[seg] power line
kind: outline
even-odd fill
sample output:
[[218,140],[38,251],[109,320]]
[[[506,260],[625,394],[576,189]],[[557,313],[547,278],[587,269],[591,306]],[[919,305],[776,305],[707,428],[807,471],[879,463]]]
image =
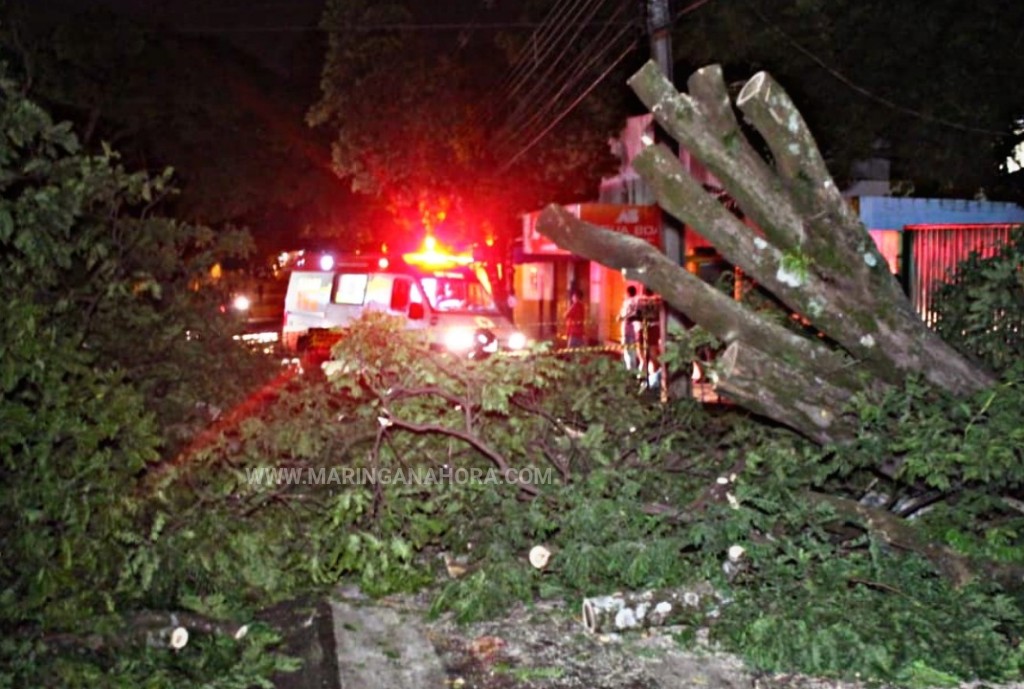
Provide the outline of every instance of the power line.
[[[498,136],[502,141],[498,147],[507,147],[515,140],[530,137],[545,124],[545,118],[555,111],[566,97],[571,97],[594,67],[600,63],[621,44],[624,36],[635,27],[631,24],[619,24],[608,22],[604,29],[593,36],[590,40],[565,67],[561,74],[563,78],[559,79],[550,78],[550,69],[533,85],[532,90],[521,99],[520,104],[499,131]],[[523,118],[524,107],[537,103],[535,107]],[[619,25],[619,31],[612,36],[607,27]],[[621,3],[614,18],[625,12],[625,5]]]
[[[583,21],[578,21],[564,27],[562,35],[567,37],[562,43],[563,47],[552,59],[546,60],[543,72],[534,80],[532,90],[515,98],[520,93],[522,86],[529,83],[531,75],[535,74],[542,60],[547,57],[547,53],[536,57],[534,61],[534,65],[510,91],[498,97],[504,101],[517,103],[511,114],[507,118],[502,130],[506,131],[513,128],[512,122],[521,117],[525,109],[529,107],[536,102],[536,94],[552,83],[551,78],[556,69],[570,53],[565,46],[574,44],[583,30]],[[601,0],[585,0],[587,4],[578,3],[579,13],[573,16],[579,18],[581,12],[590,11],[587,20],[593,19],[600,7]],[[574,26],[576,31],[568,37],[568,30]],[[589,50],[594,41],[592,40],[583,51]],[[565,71],[567,72],[573,68],[571,63]]]
[[[576,31],[573,37],[578,36],[583,28],[579,18],[588,8],[582,3],[577,2],[574,6],[566,3],[565,7],[569,8],[562,21],[562,25],[558,28],[553,24],[548,36],[540,45],[535,45],[532,60],[532,68],[520,74],[503,97],[511,101],[537,68],[557,46],[557,40],[566,36],[572,27],[576,27]],[[556,65],[565,54],[564,48],[553,62],[548,65],[547,73]],[[583,0],[590,5],[594,5],[602,0]],[[592,19],[597,10],[596,6],[587,19]],[[573,9],[577,10],[573,15],[567,14]]]
[[695,1],[678,11],[674,16],[674,20],[677,20],[683,16],[692,12],[698,9],[711,1],[712,0],[695,0]]
[[506,146],[517,140],[530,137],[534,131],[544,127],[545,121],[560,105],[565,98],[571,98],[595,67],[603,63],[606,59],[617,47],[622,45],[622,40],[632,27],[627,27],[620,30],[616,35],[605,40],[603,34],[598,36],[567,68],[568,77],[560,82],[556,81],[542,81],[536,90],[535,98],[528,98],[526,102],[537,102],[541,103],[525,121],[510,120],[499,132],[499,137],[504,140]]
[[[570,45],[584,28],[605,28],[613,22],[593,20],[597,13],[595,9],[585,20],[578,19],[586,7],[577,2],[574,6],[571,0],[562,0],[548,14],[544,21],[545,26],[534,33],[530,40],[520,51],[508,76],[503,80],[482,119],[490,126],[501,113],[505,121],[505,128],[511,127],[516,118],[521,117],[522,103],[532,102],[534,93],[538,90],[537,83],[543,83],[567,53],[565,46],[551,61],[546,58],[559,45]],[[503,107],[515,99],[521,104],[510,115],[502,111]],[[541,79],[534,76],[542,64],[547,66]],[[525,88],[534,92],[515,98]],[[567,34],[574,28],[576,32],[570,39]],[[530,85],[531,79],[535,85]]]
[[[205,15],[228,15],[242,13],[250,14],[254,11],[275,10],[295,10],[297,7],[294,0],[288,0],[281,2],[272,2],[252,3],[231,7],[205,7],[198,11]],[[315,8],[311,6],[304,9],[312,12]]]
[[[636,38],[632,39],[622,53],[613,60],[612,67],[606,69],[596,81],[584,86],[585,80],[596,65],[607,63],[609,55],[618,47],[623,46],[623,39],[633,27],[625,26],[616,35],[606,38],[600,33],[577,57],[568,78],[561,81],[541,82],[537,89],[537,99],[541,104],[527,121],[507,124],[503,131],[503,135],[496,148],[500,151],[517,145],[515,141],[528,141],[512,158],[516,159],[531,148],[569,114],[607,75],[636,45]],[[568,99],[572,99],[568,108],[561,105]]]
[[521,71],[527,63],[525,59],[527,50],[533,49],[535,58],[538,45],[547,41],[546,33],[554,32],[556,27],[560,22],[563,8],[567,7],[569,0],[559,0],[545,18],[540,27],[534,31],[528,42],[523,46],[519,53],[513,61],[513,67],[499,87],[500,92],[506,92],[510,84],[519,78]]
[[631,52],[636,48],[637,40],[633,39],[624,51],[617,57],[615,61],[604,70],[593,83],[541,132],[500,168],[501,173],[505,171],[530,150],[571,112],[592,90],[598,86],[619,63]]
[[[554,44],[540,53],[534,54],[527,67],[518,64],[514,66],[513,71],[519,71],[521,76],[513,89],[505,89],[499,96],[500,101],[510,101],[526,87],[526,92],[517,100],[521,104],[524,100],[531,101],[540,91],[558,81],[549,79],[556,68],[570,54],[569,46],[576,47],[576,61],[588,50],[593,42],[593,37],[585,44],[579,44],[577,40],[584,28],[595,27],[604,32],[610,22],[588,24],[597,14],[599,7],[590,7],[590,13],[585,20],[570,21],[579,17],[579,13],[593,5],[593,0],[576,1],[577,14],[572,17],[565,17],[560,26],[551,26],[550,36],[562,46],[559,52],[549,59],[549,53],[555,48]],[[506,117],[507,122],[512,121],[519,112],[514,112]],[[559,75],[563,77],[569,72],[563,69]],[[571,29],[576,29],[572,36],[567,35]],[[538,70],[544,68],[542,72],[538,76]]]

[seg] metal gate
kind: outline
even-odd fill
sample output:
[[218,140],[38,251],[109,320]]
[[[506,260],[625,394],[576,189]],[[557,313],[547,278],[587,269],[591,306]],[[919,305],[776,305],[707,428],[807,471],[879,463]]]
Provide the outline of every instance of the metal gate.
[[933,310],[934,295],[939,286],[950,279],[959,264],[974,251],[984,258],[996,254],[1002,246],[1009,243],[1011,231],[1019,225],[1013,224],[929,224],[925,225],[909,225],[904,228],[904,277],[908,294],[915,309],[930,327],[935,324],[936,316]]

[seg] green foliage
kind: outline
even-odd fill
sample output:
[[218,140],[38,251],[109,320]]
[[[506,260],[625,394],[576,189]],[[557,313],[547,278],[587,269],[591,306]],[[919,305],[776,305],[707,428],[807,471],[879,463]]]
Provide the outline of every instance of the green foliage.
[[957,267],[950,281],[941,285],[934,295],[934,308],[937,314],[936,329],[947,340],[957,345],[964,354],[975,358],[997,372],[1003,372],[1024,362],[1024,229],[1016,227],[1009,242],[1000,247],[993,257],[986,258],[974,253]]
[[[932,563],[872,540],[856,527],[838,537],[835,513],[806,501],[808,489],[859,498],[876,491],[900,506],[945,486],[949,492],[914,519],[922,534],[970,554],[1018,563],[1020,522],[986,490],[1015,491],[1018,470],[1009,455],[992,473],[984,470],[987,447],[998,457],[1015,446],[1013,409],[1020,409],[1019,384],[964,401],[947,400],[916,386],[858,410],[864,425],[859,441],[841,448],[817,448],[782,430],[765,428],[736,411],[704,410],[685,400],[666,408],[631,397],[629,380],[614,359],[562,359],[536,352],[530,356],[469,362],[427,350],[421,336],[378,314],[352,327],[335,349],[326,376],[302,377],[235,436],[193,457],[160,488],[168,517],[151,549],[162,568],[151,589],[161,597],[230,611],[292,596],[297,591],[354,581],[373,594],[418,588],[441,576],[432,607],[466,621],[498,614],[508,605],[541,597],[577,598],[616,590],[674,586],[710,579],[726,598],[712,633],[723,647],[740,652],[759,667],[918,684],[961,678],[1009,679],[1021,675],[1015,639],[1022,631],[1018,601],[987,583],[956,589],[938,576]],[[486,470],[502,465],[549,476],[530,485],[486,480]],[[542,542],[557,553],[548,568],[539,572],[527,563],[529,548]],[[744,566],[737,576],[726,578],[722,566],[730,546],[745,548]],[[884,485],[877,477],[878,457],[899,458],[902,467]],[[344,479],[346,470],[407,477],[401,480]],[[442,555],[465,564],[466,574],[452,579],[441,564]],[[472,480],[437,480],[445,470],[479,470]],[[298,470],[270,481],[253,479],[267,469]],[[732,472],[739,472],[724,494],[708,490]]]
[[865,679],[894,679],[911,686],[935,686],[936,679],[983,677],[992,680],[1016,679],[1021,675],[1021,652],[1006,641],[1006,629],[1019,629],[1022,621],[1016,602],[998,594],[978,589],[954,590],[948,583],[936,578],[928,565],[910,558],[897,558],[873,548],[834,559],[810,557],[808,546],[820,550],[822,545],[809,543],[778,549],[790,552],[758,553],[760,588],[740,587],[720,629],[715,630],[742,648],[754,666],[773,671],[797,667],[810,674],[851,678],[855,672]]
[[[1021,477],[1019,411],[1023,407],[1019,382],[1011,381],[966,401],[946,398],[916,384],[877,403],[862,402],[857,411],[865,426],[856,442],[840,448],[819,449],[785,433],[769,431],[731,413],[723,423],[684,404],[663,416],[648,409],[638,432],[646,433],[673,418],[671,438],[637,450],[643,464],[598,462],[524,507],[512,494],[498,490],[481,493],[461,512],[477,529],[460,528],[478,569],[444,586],[435,600],[434,611],[451,610],[462,620],[491,615],[510,603],[538,596],[579,596],[621,589],[672,586],[708,577],[729,591],[730,602],[713,631],[720,642],[739,651],[760,667],[895,681],[910,685],[936,684],[962,678],[1012,679],[1020,675],[1020,655],[1011,640],[1019,634],[1022,622],[1016,600],[987,585],[956,589],[936,575],[934,565],[864,538],[836,538],[833,512],[809,506],[802,497],[809,488],[861,498],[875,491],[916,520],[921,533],[969,554],[1000,562],[1021,562],[1020,522],[1007,502],[989,495],[1017,493]],[[648,516],[638,510],[638,504],[699,505],[706,487],[741,458],[746,466],[730,501],[696,507],[693,521]],[[598,457],[622,441],[603,436],[611,416],[606,409],[582,421],[575,439]],[[720,566],[731,545],[743,545],[750,560],[740,577],[726,583]],[[554,547],[559,555],[542,575],[525,564],[525,552],[537,542]],[[692,458],[687,474],[665,484],[665,466],[681,454]],[[897,468],[884,483],[878,480],[879,458],[888,458]],[[611,399],[622,400],[621,393],[604,387]],[[429,418],[445,418],[435,409]],[[618,407],[636,408],[635,400]],[[543,382],[543,372],[529,376]]]
[[[479,557],[480,569],[443,587],[434,601],[433,612],[452,611],[460,621],[478,619],[498,613],[513,602],[542,598],[593,595],[619,589],[677,585],[691,581],[695,573],[679,556],[689,543],[686,534],[670,528],[659,518],[636,514],[638,494],[616,494],[605,469],[593,472],[594,480],[571,485],[549,492],[526,508],[517,504],[513,496],[504,496],[498,505],[500,529],[479,532],[471,550],[475,559]],[[556,550],[556,561],[542,573],[529,566],[526,556],[532,545],[543,544]],[[627,469],[623,478],[628,482],[636,472]]]
[[[14,84],[0,76],[0,288],[5,296],[0,308],[0,451],[5,479],[0,489],[1,623],[9,641],[3,652],[4,661],[51,634],[87,637],[99,619],[132,609],[159,577],[159,562],[146,555],[146,546],[163,538],[167,515],[153,512],[136,487],[138,477],[180,444],[177,433],[199,423],[196,403],[219,407],[234,402],[261,365],[231,340],[231,322],[215,311],[222,297],[201,282],[233,237],[215,238],[208,231],[149,216],[149,211],[168,191],[169,172],[156,178],[124,171],[111,151],[87,156],[66,124],[55,124],[44,111],[20,95]],[[86,674],[112,660],[79,658],[68,673]],[[125,670],[144,677],[152,668],[139,661]],[[65,663],[42,648],[31,657]]]
[[[379,594],[423,585],[438,565],[434,557],[441,549],[458,550],[478,540],[482,526],[495,521],[495,511],[515,510],[523,491],[545,494],[572,476],[650,460],[645,437],[659,413],[639,404],[610,413],[629,383],[617,362],[601,359],[584,364],[543,357],[525,359],[497,357],[473,363],[425,350],[423,338],[384,316],[373,315],[351,329],[335,350],[328,377],[305,379],[282,395],[265,414],[240,428],[240,437],[196,455],[161,484],[169,522],[155,551],[166,578],[178,582],[164,596],[195,595],[231,583],[246,599],[282,595],[306,585],[327,585],[354,578],[370,593]],[[581,376],[591,382],[591,389],[568,386],[567,381]],[[187,549],[195,556],[176,564],[170,554]],[[259,547],[243,547],[245,533],[252,534]]]
[[[760,667],[924,685],[969,678],[1003,680],[1020,678],[1021,601],[986,577],[954,589],[928,560],[877,541],[860,522],[808,499],[812,491],[875,504],[904,519],[914,533],[993,572],[1023,564],[1021,504],[1024,386],[1020,368],[993,343],[983,315],[1009,311],[1020,259],[1003,257],[971,267],[963,283],[990,306],[958,320],[949,337],[1001,369],[1001,384],[968,399],[949,399],[914,381],[884,398],[855,401],[861,428],[855,443],[820,448],[732,409],[709,410],[685,399],[663,406],[635,396],[635,385],[615,357],[561,358],[543,350],[470,362],[429,349],[421,336],[382,314],[369,316],[345,332],[325,370],[305,372],[266,392],[249,416],[209,442],[185,446],[203,424],[202,410],[229,406],[264,379],[260,364],[231,343],[231,321],[216,314],[221,297],[207,282],[208,269],[235,239],[150,216],[149,209],[168,192],[168,178],[126,174],[113,154],[83,155],[72,135],[6,85],[0,120],[0,279],[6,295],[0,344],[0,451],[7,479],[0,491],[4,671],[0,684],[23,686],[56,676],[65,684],[127,686],[214,682],[211,686],[265,685],[268,673],[288,667],[268,629],[241,643],[202,635],[177,655],[136,644],[112,653],[110,631],[136,610],[189,610],[216,619],[250,619],[258,608],[351,581],[375,595],[421,588],[441,577],[432,608],[468,620],[496,614],[510,603],[711,581],[723,596],[713,636]],[[683,361],[716,343],[697,331],[677,344]],[[542,542],[556,553],[543,572],[527,564],[529,549]],[[732,547],[745,549],[738,571],[722,569]]]
[[9,662],[0,681],[4,687],[42,686],[83,687],[103,687],[113,689],[132,689],[142,686],[154,689],[170,689],[183,686],[200,686],[212,689],[248,689],[254,687],[270,689],[274,686],[268,678],[275,673],[295,671],[297,662],[274,651],[281,638],[265,625],[252,625],[244,639],[238,641],[220,636],[200,635],[191,637],[188,646],[175,654],[167,650],[129,644],[118,648],[103,648],[86,652],[76,648],[73,653],[53,654],[59,645],[32,640],[7,637],[0,643],[0,656]]

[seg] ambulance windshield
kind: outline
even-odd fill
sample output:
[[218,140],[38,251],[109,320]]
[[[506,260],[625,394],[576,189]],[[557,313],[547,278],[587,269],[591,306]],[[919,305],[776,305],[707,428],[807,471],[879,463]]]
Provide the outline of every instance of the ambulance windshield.
[[492,312],[497,309],[491,296],[475,276],[470,271],[440,271],[421,278],[422,287],[432,307],[439,312],[465,311],[472,312]]

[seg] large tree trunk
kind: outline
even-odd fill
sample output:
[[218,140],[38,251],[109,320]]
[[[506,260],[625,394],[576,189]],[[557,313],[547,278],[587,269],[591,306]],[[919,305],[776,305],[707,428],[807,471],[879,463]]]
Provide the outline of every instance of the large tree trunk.
[[679,94],[654,63],[648,63],[629,82],[661,126],[715,175],[757,229],[742,221],[692,178],[666,146],[650,146],[639,154],[633,165],[655,191],[660,206],[712,242],[722,255],[817,329],[825,337],[809,339],[745,309],[641,241],[584,223],[555,205],[543,211],[537,229],[577,255],[620,269],[662,295],[665,301],[729,345],[717,385],[738,403],[787,425],[820,442],[840,441],[856,427],[840,411],[855,393],[878,391],[914,375],[955,394],[967,394],[992,384],[992,376],[968,362],[929,329],[911,307],[866,230],[838,190],[805,123],[786,93],[766,73],[759,73],[744,86],[735,102],[770,147],[773,164],[766,162],[747,141],[734,114],[719,67],[699,69],[689,80],[690,94]]

